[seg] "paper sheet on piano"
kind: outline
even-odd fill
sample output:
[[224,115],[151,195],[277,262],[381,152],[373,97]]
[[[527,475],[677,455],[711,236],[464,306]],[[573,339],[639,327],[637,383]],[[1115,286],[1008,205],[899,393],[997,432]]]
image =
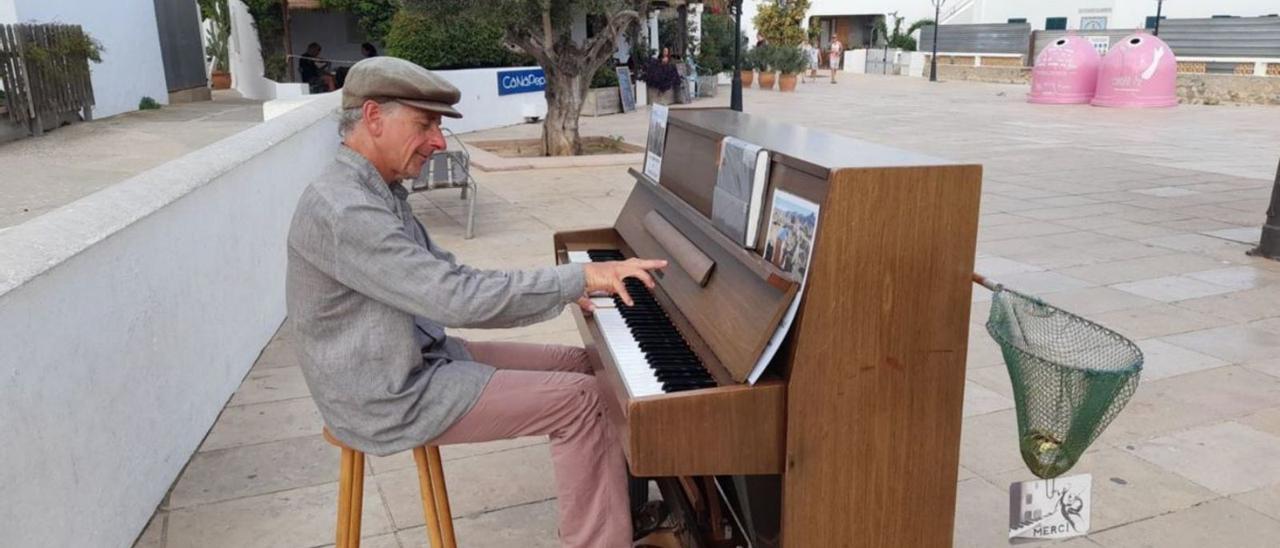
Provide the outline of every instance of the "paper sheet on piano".
[[794,298],[747,379],[748,383],[754,385],[762,375],[782,344],[793,322],[804,291],[818,218],[819,205],[779,189],[774,191],[773,202],[764,249],[764,259],[797,276],[801,281]]

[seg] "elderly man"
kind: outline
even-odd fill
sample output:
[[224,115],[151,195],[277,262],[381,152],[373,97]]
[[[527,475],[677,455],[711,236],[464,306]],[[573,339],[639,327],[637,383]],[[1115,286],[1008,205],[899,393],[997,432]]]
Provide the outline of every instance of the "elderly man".
[[441,130],[441,116],[458,117],[459,91],[440,77],[408,61],[379,56],[358,62],[350,71],[343,93],[340,132],[344,140],[334,159],[300,197],[288,237],[287,303],[289,317],[296,330],[303,373],[327,426],[338,439],[359,450],[382,456],[429,443],[439,445],[486,441],[532,435],[549,435],[557,485],[560,535],[563,546],[629,547],[632,537],[625,462],[583,349],[565,346],[466,341],[446,335],[445,327],[499,328],[527,325],[553,318],[570,302],[589,308],[588,292],[613,292],[629,303],[622,279],[633,276],[652,287],[651,270],[665,267],[665,261],[634,260],[504,271],[478,269],[458,263],[454,255],[438,246],[411,212],[401,180],[416,177],[431,154],[446,147]]

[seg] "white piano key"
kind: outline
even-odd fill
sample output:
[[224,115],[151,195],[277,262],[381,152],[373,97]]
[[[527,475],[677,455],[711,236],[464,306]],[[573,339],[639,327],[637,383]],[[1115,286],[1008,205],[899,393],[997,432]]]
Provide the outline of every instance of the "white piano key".
[[586,251],[568,251],[568,258],[571,263],[588,263],[592,262],[592,261],[589,255]]
[[657,379],[620,313],[616,308],[598,309],[595,314],[596,321],[605,339],[605,345],[618,368],[620,376],[630,396],[638,397],[663,393],[662,385]]

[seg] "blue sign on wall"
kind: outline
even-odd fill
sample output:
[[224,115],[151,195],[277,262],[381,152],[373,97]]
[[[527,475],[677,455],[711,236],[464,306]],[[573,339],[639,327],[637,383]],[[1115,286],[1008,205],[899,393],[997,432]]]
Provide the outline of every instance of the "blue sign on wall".
[[504,71],[497,72],[498,96],[522,93],[544,91],[546,82],[543,68],[534,69],[527,69]]

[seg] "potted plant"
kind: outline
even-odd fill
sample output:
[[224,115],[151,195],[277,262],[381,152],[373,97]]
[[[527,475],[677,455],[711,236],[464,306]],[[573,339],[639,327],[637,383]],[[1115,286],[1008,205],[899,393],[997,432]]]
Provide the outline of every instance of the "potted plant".
[[207,3],[205,13],[210,23],[207,33],[207,45],[206,58],[211,64],[211,82],[213,89],[229,89],[231,84],[231,76],[229,72],[229,50],[230,26],[229,11],[225,0],[215,0]]
[[758,47],[753,50],[756,54],[756,65],[760,72],[759,77],[760,89],[772,89],[776,79],[776,55],[777,49],[775,46],[767,45]]
[[743,51],[741,62],[740,79],[744,88],[748,88],[752,85],[754,78],[754,70],[756,67],[756,49]]
[[797,84],[798,74],[802,73],[807,67],[807,60],[803,51],[798,46],[785,46],[775,48],[774,66],[781,74],[779,81],[779,91],[794,91]]
[[719,74],[724,69],[718,54],[709,47],[703,47],[697,56],[698,92],[699,97],[715,97],[718,86]]
[[582,114],[593,116],[608,114],[620,113],[622,108],[619,84],[615,68],[610,62],[601,65],[593,75],[588,92],[583,105]]
[[675,64],[671,63],[664,64],[658,59],[650,59],[645,63],[641,78],[647,84],[648,103],[653,104],[661,104],[668,105],[675,103],[675,88],[681,84],[681,77]]

